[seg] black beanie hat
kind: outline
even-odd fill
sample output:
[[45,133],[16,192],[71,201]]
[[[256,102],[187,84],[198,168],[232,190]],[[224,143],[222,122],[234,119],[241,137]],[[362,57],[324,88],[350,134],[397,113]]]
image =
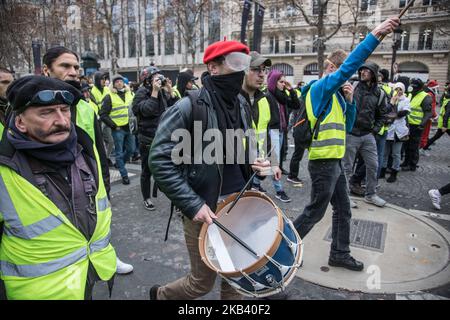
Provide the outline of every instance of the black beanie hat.
[[[76,89],[63,81],[53,78],[42,76],[26,76],[14,81],[9,87],[7,91],[7,97],[11,105],[13,111],[17,113],[22,113],[26,109],[25,106],[38,92],[45,90],[63,90],[71,92],[75,98],[77,97]],[[67,103],[60,98],[60,95],[56,95],[56,100],[53,104],[65,104]],[[76,102],[76,98],[74,102]]]

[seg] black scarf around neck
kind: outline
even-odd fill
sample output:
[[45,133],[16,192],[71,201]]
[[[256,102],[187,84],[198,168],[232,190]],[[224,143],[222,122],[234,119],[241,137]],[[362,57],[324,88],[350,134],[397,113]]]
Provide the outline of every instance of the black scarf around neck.
[[64,168],[74,163],[77,153],[77,136],[74,124],[71,122],[71,129],[69,137],[65,140],[59,143],[53,144],[46,144],[32,140],[27,136],[20,132],[15,125],[14,121],[14,117],[11,117],[9,128],[12,130],[7,132],[7,138],[16,150],[19,150],[39,160],[47,163],[54,168]]
[[240,108],[238,96],[242,87],[244,76],[244,72],[236,72],[231,74],[214,76],[208,75],[202,80],[205,87],[209,92],[215,109],[217,113],[219,129],[221,130],[224,140],[226,136],[226,129],[239,129],[242,125],[240,113]]

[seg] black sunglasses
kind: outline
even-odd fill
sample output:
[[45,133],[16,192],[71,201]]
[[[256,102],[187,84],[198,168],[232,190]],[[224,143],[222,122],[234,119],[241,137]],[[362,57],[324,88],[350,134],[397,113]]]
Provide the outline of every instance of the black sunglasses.
[[[74,101],[74,96],[71,92],[64,90],[43,90],[35,94],[32,98],[25,106],[26,107],[33,105],[49,105],[55,102],[62,102],[67,104],[72,105]],[[60,99],[57,98],[59,93]]]

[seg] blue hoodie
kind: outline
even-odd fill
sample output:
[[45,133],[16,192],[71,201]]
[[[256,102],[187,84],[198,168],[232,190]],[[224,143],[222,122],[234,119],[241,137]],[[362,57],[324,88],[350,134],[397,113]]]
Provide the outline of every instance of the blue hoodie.
[[[325,118],[331,110],[331,96],[336,93],[341,106],[343,107],[343,112],[346,116],[346,131],[351,133],[356,116],[356,106],[354,102],[348,103],[339,91],[341,87],[363,64],[376,48],[380,42],[376,37],[369,33],[365,40],[358,45],[350,54],[337,71],[327,75],[316,81],[311,82],[302,89],[302,95],[306,95],[307,91],[311,89],[311,98],[313,110],[315,117],[319,116],[324,108],[327,107]],[[329,101],[326,107],[324,101]]]

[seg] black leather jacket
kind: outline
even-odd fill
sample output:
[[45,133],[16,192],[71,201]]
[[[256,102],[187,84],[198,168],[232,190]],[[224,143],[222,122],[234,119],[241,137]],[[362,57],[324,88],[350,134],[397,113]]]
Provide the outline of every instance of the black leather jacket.
[[[172,152],[177,150],[178,141],[172,141],[171,137],[173,132],[178,129],[192,130],[193,116],[190,97],[185,97],[177,102],[173,107],[168,109],[162,116],[150,150],[149,161],[150,170],[159,187],[178,209],[179,207],[184,215],[192,220],[205,202],[215,212],[220,193],[223,181],[223,165],[215,163],[211,164],[182,164],[176,165],[172,160]],[[199,93],[198,104],[207,109],[207,125],[205,129],[218,129],[218,121],[216,112],[206,89],[202,88]],[[241,112],[244,131],[248,128],[251,123],[250,111],[241,103]],[[250,164],[240,165],[244,179],[248,180],[251,174]],[[202,152],[212,142],[202,141]]]

